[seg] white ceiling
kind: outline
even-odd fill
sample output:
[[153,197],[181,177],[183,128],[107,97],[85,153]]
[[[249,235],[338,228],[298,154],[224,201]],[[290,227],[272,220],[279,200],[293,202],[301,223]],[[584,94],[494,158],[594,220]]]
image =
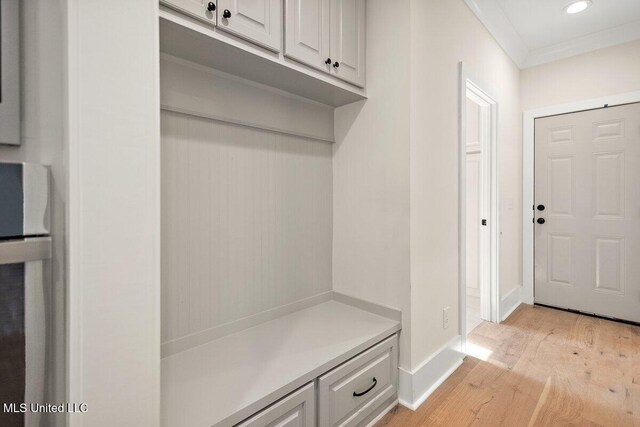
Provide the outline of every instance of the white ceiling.
[[593,5],[583,12],[571,15],[565,13],[564,9],[573,0],[464,0],[507,52],[521,68],[537,65],[559,59],[633,40],[640,39],[640,0],[592,0]]

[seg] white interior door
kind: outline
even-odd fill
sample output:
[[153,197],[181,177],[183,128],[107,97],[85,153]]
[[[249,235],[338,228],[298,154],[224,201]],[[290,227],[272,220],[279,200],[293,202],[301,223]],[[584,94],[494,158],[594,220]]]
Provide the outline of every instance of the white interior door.
[[330,26],[329,22],[330,16],[330,0],[286,0],[285,13],[285,56],[291,58],[308,65],[329,72],[332,62],[330,56]]
[[535,124],[535,198],[536,210],[535,253],[535,302],[565,308],[621,319],[640,322],[640,103],[536,119]]
[[467,333],[471,332],[483,320],[490,320],[489,259],[490,261],[487,230],[485,224],[488,219],[489,199],[489,171],[488,157],[489,153],[490,111],[489,105],[473,93],[468,91],[466,102],[466,185],[465,189],[466,207],[465,250]]
[[[467,249],[466,268],[466,277],[467,295],[471,297],[480,298],[481,270],[481,231],[480,226],[482,218],[481,212],[482,206],[482,154],[479,150],[469,151],[468,149],[466,159],[466,170],[467,190],[466,195],[467,205],[467,213],[466,220],[467,224],[466,245]],[[480,305],[478,300],[478,314]]]
[[[466,259],[466,276],[467,296],[480,299],[480,286],[482,282],[481,247],[481,222],[484,214],[483,197],[483,171],[481,115],[481,106],[467,97],[466,115],[467,119],[466,140]],[[478,316],[480,313],[478,300]]]
[[278,52],[281,50],[282,26],[282,0],[218,0],[218,28],[249,40],[266,48]]

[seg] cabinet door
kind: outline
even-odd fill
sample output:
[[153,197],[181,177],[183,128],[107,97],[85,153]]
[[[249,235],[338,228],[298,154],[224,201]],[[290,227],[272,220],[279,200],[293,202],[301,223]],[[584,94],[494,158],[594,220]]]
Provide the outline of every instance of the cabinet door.
[[214,25],[216,24],[216,12],[214,7],[214,10],[210,10],[209,2],[215,6],[216,0],[211,1],[207,0],[161,0],[161,3],[167,6],[192,16],[198,19]]
[[319,69],[326,71],[330,71],[330,65],[326,64],[330,50],[330,0],[286,0],[285,13],[285,56]]
[[282,0],[218,0],[218,28],[260,45],[276,52],[280,52],[282,35]]
[[331,59],[333,60],[332,73],[342,79],[361,87],[365,87],[365,0],[331,0]]
[[315,427],[315,392],[314,383],[310,383],[292,394],[285,397],[278,402],[240,424],[236,427]]

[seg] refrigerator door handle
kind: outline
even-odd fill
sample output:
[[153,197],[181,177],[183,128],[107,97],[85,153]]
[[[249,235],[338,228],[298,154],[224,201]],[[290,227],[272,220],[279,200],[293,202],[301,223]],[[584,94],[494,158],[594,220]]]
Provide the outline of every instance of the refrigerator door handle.
[[30,238],[0,241],[0,265],[18,263],[41,260],[50,259],[52,250],[50,237],[36,237]]

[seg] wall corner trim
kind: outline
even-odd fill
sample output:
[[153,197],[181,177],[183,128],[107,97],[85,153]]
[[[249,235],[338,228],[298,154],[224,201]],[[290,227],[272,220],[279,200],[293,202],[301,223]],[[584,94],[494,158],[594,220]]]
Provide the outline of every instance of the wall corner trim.
[[331,291],[332,297],[335,301],[355,307],[378,315],[384,317],[401,322],[402,320],[402,311],[396,308],[376,303],[333,290]]
[[500,309],[500,322],[502,322],[508,318],[517,308],[521,304],[524,302],[522,297],[522,293],[523,287],[519,285],[501,298]]
[[438,351],[428,358],[412,371],[408,371],[399,367],[399,403],[404,406],[414,411],[461,365],[465,356],[461,351],[462,336],[458,335],[447,343]]

